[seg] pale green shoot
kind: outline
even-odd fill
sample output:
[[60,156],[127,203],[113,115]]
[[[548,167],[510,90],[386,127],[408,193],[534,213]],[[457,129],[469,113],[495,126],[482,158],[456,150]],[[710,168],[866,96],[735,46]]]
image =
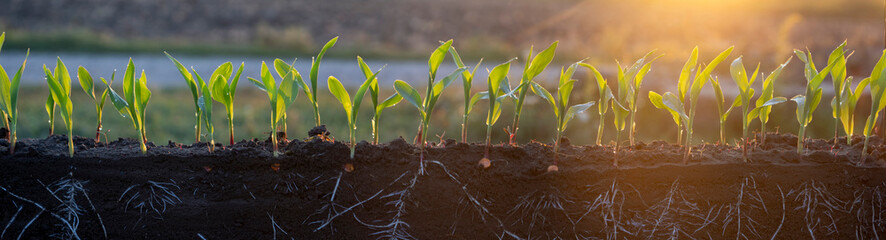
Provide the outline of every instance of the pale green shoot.
[[[834,149],[837,145],[837,140],[839,136],[839,132],[842,118],[841,116],[846,109],[843,109],[843,104],[836,104],[845,102],[843,91],[847,89],[843,85],[849,85],[847,82],[847,75],[846,62],[851,53],[847,56],[839,56],[837,57],[833,67],[830,72],[832,79],[834,94],[835,95],[830,103],[832,110],[832,115],[835,119],[834,132],[835,130],[834,139]],[[851,138],[851,134],[847,131],[847,139]],[[846,41],[842,44],[845,45]],[[848,97],[848,94],[844,96]]]
[[241,64],[235,74],[231,77],[233,66],[231,62],[226,62],[219,66],[212,74],[210,78],[211,97],[216,101],[222,103],[225,107],[227,115],[229,131],[230,131],[230,145],[234,145],[233,109],[233,104],[236,90],[239,79],[244,67],[244,63]]
[[555,156],[553,165],[548,167],[548,171],[557,171],[558,169],[560,140],[567,127],[570,120],[576,115],[584,111],[593,106],[596,102],[592,101],[586,103],[569,106],[568,102],[576,80],[572,79],[575,69],[579,63],[573,63],[565,71],[561,68],[557,91],[557,97],[554,96],[548,91],[535,82],[531,82],[533,92],[547,101],[553,109],[556,120],[556,127],[557,133],[554,142],[554,152]]
[[378,71],[366,79],[356,92],[355,97],[352,101],[347,91],[338,79],[332,76],[328,77],[328,87],[330,91],[342,105],[347,116],[349,129],[349,135],[350,139],[349,143],[350,151],[350,158],[353,159],[355,154],[356,140],[356,129],[357,131],[356,119],[361,103],[366,92],[375,81]]
[[597,146],[602,145],[602,138],[604,127],[604,117],[609,108],[609,104],[614,97],[612,91],[608,85],[607,81],[598,70],[594,67],[588,64],[584,63],[579,63],[579,65],[587,68],[593,72],[597,84],[596,84],[598,91],[597,110],[599,118],[599,122],[596,139]]
[[109,83],[105,83],[110,92],[111,101],[120,114],[125,117],[128,115],[132,122],[134,127],[140,133],[140,150],[145,155],[147,150],[146,146],[145,113],[146,106],[151,97],[151,93],[147,86],[147,80],[146,75],[143,70],[139,79],[135,79],[135,68],[131,58],[124,73],[123,84],[123,97],[116,93],[111,87]]
[[[94,81],[87,69],[81,66],[78,69],[78,78],[81,87],[87,95],[91,98],[95,105],[97,114],[97,125],[95,141],[96,143],[100,142],[100,136],[102,129],[102,112],[108,93],[109,92],[107,88],[98,96],[95,95],[94,88]],[[115,73],[115,71],[112,75],[112,83]],[[104,78],[100,79],[105,82]]]
[[[299,75],[299,77],[295,79],[302,87],[306,96],[309,100],[313,106],[314,111],[314,115],[316,122],[316,126],[321,126],[321,122],[320,118],[319,107],[317,99],[317,92],[318,76],[319,66],[322,59],[328,49],[335,45],[339,37],[335,37],[327,42],[315,58],[313,58],[309,77],[311,82],[310,89],[309,89]],[[285,112],[284,114],[284,122],[285,120]],[[276,60],[275,62],[275,68],[276,66]],[[291,66],[294,68],[294,65]]]
[[512,60],[498,65],[489,73],[487,80],[488,90],[474,95],[479,99],[489,99],[489,107],[486,122],[487,127],[486,138],[486,144],[484,156],[479,163],[483,168],[487,168],[491,166],[491,162],[489,153],[492,145],[491,140],[493,126],[499,118],[501,114],[501,104],[504,99],[513,95],[513,91],[510,90],[507,75],[509,72]]
[[[1,64],[0,67],[0,110],[8,117],[3,119],[8,119],[9,134],[10,154],[14,153],[17,137],[17,121],[18,117],[17,104],[19,89],[22,73],[26,65],[29,54],[29,50],[27,51],[25,59],[19,69],[11,79]],[[5,33],[0,33],[0,49],[5,39]]]
[[378,98],[379,94],[379,89],[377,77],[376,78],[377,72],[373,73],[369,66],[364,62],[362,58],[358,56],[357,59],[362,72],[367,79],[366,81],[370,81],[370,78],[374,78],[370,84],[369,90],[374,111],[373,116],[371,121],[372,125],[372,144],[378,144],[380,132],[379,129],[381,114],[383,109],[394,106],[403,99],[400,95],[395,93],[380,103]]
[[724,105],[728,103],[725,99],[721,86],[717,77],[715,77],[710,79],[712,87],[714,90],[716,101],[718,111],[720,131],[720,138],[719,143],[728,145],[728,143],[725,136],[726,132],[725,133],[726,126],[725,124],[728,117],[731,112],[736,106],[740,106],[742,104],[741,99],[742,95],[736,96],[736,97],[729,106],[729,108],[723,109],[726,107]]
[[205,81],[193,67],[192,68],[193,73],[196,78],[198,86],[201,91],[201,95],[198,99],[198,107],[202,115],[203,124],[208,134],[209,140],[209,151],[213,153],[215,148],[214,135],[214,124],[212,121],[212,106],[213,102],[212,91],[211,82]]
[[[781,65],[772,72],[764,81],[763,86],[764,88],[762,93],[755,103],[756,107],[751,106],[751,98],[755,95],[755,90],[752,86],[756,79],[759,71],[759,63],[753,74],[749,78],[742,62],[742,56],[733,61],[730,68],[730,72],[740,91],[738,98],[740,101],[736,103],[742,107],[742,123],[743,135],[742,146],[743,152],[742,156],[744,161],[748,162],[747,155],[748,145],[750,141],[749,132],[750,122],[758,117],[762,114],[768,115],[773,105],[779,104],[788,101],[783,97],[774,97],[773,81],[780,75],[780,73],[790,60]],[[765,119],[761,116],[762,134],[765,135],[765,122],[769,120],[767,115]]]
[[[467,143],[467,120],[470,113],[474,105],[478,101],[470,101],[475,98],[479,101],[479,93],[472,96],[471,93],[472,82],[476,71],[479,67],[483,60],[484,59],[480,59],[476,66],[470,71],[464,71],[463,74],[462,79],[464,95],[464,110],[462,126],[461,139],[463,143]],[[462,68],[466,67],[459,55],[454,47],[450,48],[450,53],[457,67]]]
[[761,124],[761,128],[760,132],[762,136],[761,139],[761,144],[765,144],[766,136],[767,135],[766,128],[769,118],[771,112],[772,106],[767,106],[766,103],[772,101],[770,100],[781,98],[779,97],[774,97],[774,82],[781,74],[782,70],[791,62],[792,58],[791,56],[789,59],[774,70],[762,81],[762,91],[756,102],[757,107],[752,111],[758,111],[756,114]]
[[74,151],[72,129],[73,131],[72,117],[73,105],[70,97],[71,95],[71,80],[69,72],[63,62],[58,57],[54,71],[50,71],[45,64],[43,67],[51,94],[52,99],[54,103],[59,105],[63,121],[68,132],[69,157],[73,157]]
[[436,103],[443,90],[452,83],[452,81],[464,72],[466,68],[458,68],[440,81],[435,81],[437,71],[444,58],[451,46],[452,40],[445,42],[434,51],[429,58],[428,64],[429,68],[429,74],[426,93],[424,100],[414,88],[407,83],[401,80],[394,81],[394,88],[400,96],[418,109],[421,117],[421,121],[417,137],[421,149],[420,158],[420,167],[423,174],[423,165],[425,141],[433,110]]
[[299,87],[295,85],[295,79],[301,77],[296,70],[289,65],[283,64],[289,66],[281,72],[281,68],[277,68],[278,74],[283,75],[280,85],[278,86],[273,76],[270,72],[265,62],[262,62],[261,73],[261,81],[252,78],[248,78],[252,83],[260,89],[268,94],[271,108],[271,140],[273,144],[273,153],[275,158],[279,155],[278,148],[277,134],[276,132],[278,123],[280,123],[286,110],[291,103],[293,103],[297,96]]
[[798,154],[802,154],[804,146],[806,129],[808,125],[812,120],[814,112],[821,100],[822,90],[820,86],[822,82],[834,66],[837,59],[844,57],[843,50],[845,42],[833,50],[828,59],[828,64],[820,73],[816,68],[812,58],[811,52],[805,53],[799,50],[794,50],[795,54],[805,63],[805,76],[807,80],[807,84],[804,95],[798,95],[790,99],[797,103],[797,112],[796,110],[797,119],[800,125],[798,136],[797,150]]
[[[734,47],[729,47],[712,60],[701,71],[695,71],[693,80],[689,81],[689,76],[692,69],[685,66],[695,65],[697,58],[697,48],[693,50],[689,60],[684,66],[683,72],[681,72],[680,81],[678,85],[678,89],[680,96],[667,92],[659,97],[658,93],[650,92],[650,99],[653,104],[660,108],[663,106],[674,116],[675,123],[678,115],[680,119],[687,136],[684,145],[686,149],[684,156],[684,164],[688,163],[690,157],[691,157],[693,126],[696,108],[701,91],[711,77],[712,72],[732,51]],[[684,99],[687,89],[689,94],[689,110],[687,115],[686,113]]]
[[200,90],[193,76],[188,69],[184,67],[181,63],[166,52],[164,52],[169,59],[174,62],[175,65],[186,82],[191,92],[193,98],[195,110],[196,123],[195,124],[195,142],[200,142],[202,125],[202,112],[199,107],[200,101]]
[[843,85],[842,95],[840,103],[841,110],[839,114],[844,131],[847,135],[847,145],[851,145],[851,137],[853,136],[855,127],[854,123],[855,121],[855,111],[856,105],[864,90],[870,83],[871,79],[867,78],[864,79],[856,86],[854,92],[851,87],[853,81],[853,77],[849,76]]
[[513,124],[514,125],[506,129],[509,133],[509,144],[513,145],[516,144],[516,133],[518,129],[524,101],[526,94],[530,89],[530,82],[532,82],[535,77],[542,73],[551,62],[555,54],[556,49],[558,45],[558,41],[554,41],[549,47],[533,57],[533,50],[531,45],[526,61],[519,87],[516,93],[515,114]]
[[886,106],[886,86],[886,72],[883,71],[886,69],[886,50],[884,50],[881,56],[873,69],[869,78],[870,80],[870,90],[872,101],[870,114],[866,122],[864,130],[865,140],[861,158],[859,164],[863,164],[866,160],[870,136],[872,135],[874,126],[881,110]]

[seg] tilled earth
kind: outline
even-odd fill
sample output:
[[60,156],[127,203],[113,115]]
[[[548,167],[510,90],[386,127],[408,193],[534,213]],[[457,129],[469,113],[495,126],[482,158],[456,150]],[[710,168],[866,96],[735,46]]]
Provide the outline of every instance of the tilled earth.
[[[66,136],[53,136],[43,139],[26,139],[17,143],[15,155],[8,155],[8,143],[0,139],[0,239],[37,239],[78,237],[82,239],[366,239],[396,237],[426,239],[589,239],[687,238],[808,239],[871,239],[886,235],[886,149],[879,138],[872,139],[872,157],[864,164],[859,164],[862,138],[855,137],[851,146],[840,138],[835,149],[831,141],[809,140],[805,154],[796,154],[796,136],[769,134],[766,144],[752,144],[748,163],[741,159],[742,150],[733,146],[697,145],[688,164],[683,164],[683,148],[663,142],[639,143],[621,150],[617,169],[613,165],[613,147],[570,145],[564,138],[559,172],[545,173],[554,156],[550,146],[534,141],[520,146],[495,146],[491,151],[492,168],[480,170],[475,163],[483,157],[484,145],[448,142],[431,144],[421,165],[418,148],[401,138],[378,146],[361,142],[352,161],[346,144],[315,139],[299,140],[280,145],[283,154],[276,158],[269,152],[270,142],[256,139],[218,148],[211,154],[206,143],[150,145],[147,155],[139,154],[138,141],[127,139],[97,144],[86,138],[75,137],[76,156],[68,159]],[[352,173],[342,170],[347,162],[356,166]]]

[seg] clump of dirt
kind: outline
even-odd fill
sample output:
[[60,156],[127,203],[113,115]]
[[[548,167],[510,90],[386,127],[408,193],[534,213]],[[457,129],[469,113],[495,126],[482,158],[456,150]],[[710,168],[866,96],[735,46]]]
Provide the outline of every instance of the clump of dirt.
[[331,133],[331,132],[327,130],[326,125],[319,125],[321,126],[316,126],[312,128],[312,129],[308,131],[308,137],[313,137],[317,136],[328,137]]

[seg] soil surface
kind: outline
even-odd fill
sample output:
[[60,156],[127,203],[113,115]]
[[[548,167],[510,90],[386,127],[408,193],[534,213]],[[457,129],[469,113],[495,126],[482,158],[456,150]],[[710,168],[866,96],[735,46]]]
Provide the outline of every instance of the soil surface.
[[[796,153],[796,136],[769,134],[765,144],[752,144],[748,163],[742,160],[742,150],[733,146],[697,145],[688,164],[683,164],[683,148],[663,142],[640,143],[625,148],[618,154],[619,168],[613,167],[613,148],[609,146],[576,146],[564,141],[558,172],[545,172],[554,157],[551,146],[536,141],[520,146],[496,146],[491,150],[492,168],[481,170],[475,164],[483,157],[484,145],[457,143],[453,140],[430,144],[424,164],[419,164],[419,148],[401,138],[378,146],[360,142],[352,161],[346,144],[313,138],[280,144],[283,154],[274,159],[269,141],[244,140],[232,146],[218,145],[215,152],[209,152],[207,143],[150,145],[146,155],[140,154],[137,140],[127,139],[97,144],[87,138],[75,137],[76,157],[67,158],[66,136],[21,140],[13,156],[8,154],[8,143],[0,139],[0,239],[37,239],[78,237],[82,239],[369,239],[395,237],[425,239],[640,239],[686,238],[809,239],[870,239],[886,236],[886,148],[880,138],[872,138],[871,159],[859,165],[862,138],[852,138],[852,146],[839,138],[837,147],[824,140],[810,140],[803,155]],[[354,172],[342,171],[346,163],[354,163]]]

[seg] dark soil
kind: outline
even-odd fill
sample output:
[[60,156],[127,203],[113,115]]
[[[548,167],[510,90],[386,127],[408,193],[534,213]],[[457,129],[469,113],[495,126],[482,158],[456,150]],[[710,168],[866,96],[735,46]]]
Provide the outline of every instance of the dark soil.
[[[350,239],[370,239],[391,236],[425,239],[491,239],[496,238],[565,239],[709,238],[788,239],[868,239],[886,236],[886,148],[880,138],[873,138],[871,159],[858,167],[862,138],[855,137],[851,146],[839,139],[837,148],[831,150],[832,142],[811,139],[803,156],[796,153],[796,135],[768,135],[766,143],[750,151],[748,164],[741,159],[741,150],[732,146],[700,145],[693,149],[693,159],[685,166],[681,147],[659,141],[628,146],[618,155],[620,168],[612,168],[612,147],[563,145],[558,172],[545,173],[553,158],[552,147],[535,141],[521,146],[496,146],[491,150],[492,167],[483,171],[475,166],[483,155],[484,145],[456,143],[453,139],[429,149],[423,167],[418,161],[419,149],[401,138],[378,146],[360,142],[352,162],[347,145],[317,138],[280,145],[283,156],[272,158],[269,141],[248,140],[209,152],[207,143],[150,145],[146,155],[140,154],[137,140],[119,139],[106,144],[79,137],[75,137],[76,158],[67,158],[66,136],[20,140],[14,155],[8,155],[7,142],[0,142],[0,239],[44,239],[71,235],[61,219],[73,224],[80,239]],[[353,162],[356,170],[345,174],[341,165]]]

